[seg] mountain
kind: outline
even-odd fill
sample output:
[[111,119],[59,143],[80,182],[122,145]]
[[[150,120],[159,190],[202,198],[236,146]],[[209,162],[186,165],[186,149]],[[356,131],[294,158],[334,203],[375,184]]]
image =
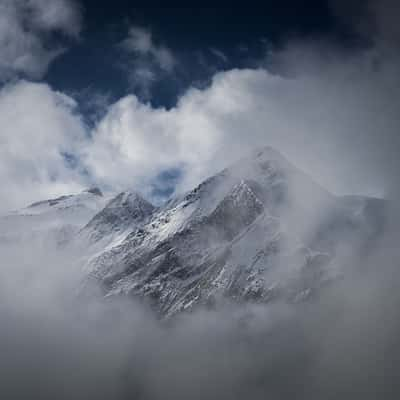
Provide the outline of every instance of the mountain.
[[[169,202],[163,207],[145,213],[145,217],[124,228],[124,237],[109,243],[105,250],[91,257],[86,266],[90,278],[100,282],[106,296],[130,295],[146,299],[161,314],[167,317],[199,305],[212,305],[226,301],[244,301],[267,302],[275,300],[298,302],[315,295],[321,287],[335,280],[345,272],[349,258],[345,256],[367,250],[378,235],[383,223],[383,204],[381,200],[359,197],[338,197],[329,193],[292,165],[281,155],[269,147],[256,151],[202,183],[193,190]],[[101,215],[92,219],[102,221]],[[103,236],[108,230],[100,228]]]
[[105,296],[133,296],[149,303],[163,317],[170,317],[184,310],[190,310],[198,306],[213,307],[222,302],[250,302],[265,303],[273,301],[300,302],[316,296],[326,285],[330,285],[352,269],[352,257],[368,257],[368,251],[374,246],[383,228],[385,205],[383,200],[357,196],[338,197],[330,193],[286,160],[281,154],[267,147],[257,150],[206,180],[192,190],[156,208],[136,192],[123,192],[111,198],[103,195],[99,189],[94,188],[81,193],[35,203],[24,209],[0,218],[2,228],[0,243],[13,242],[20,240],[54,240],[65,248],[72,246],[71,253],[79,255],[76,260],[86,275],[85,282],[95,281],[100,284]]
[[109,201],[107,205],[87,223],[81,231],[80,236],[88,238],[91,244],[95,243],[104,239],[109,240],[117,235],[123,235],[126,230],[131,231],[135,226],[139,226],[147,221],[153,213],[155,209],[153,205],[144,199],[140,194],[131,192],[122,192]]
[[0,217],[0,243],[15,242],[26,240],[56,240],[56,242],[62,242],[71,239],[87,221],[99,212],[104,206],[109,199],[97,188],[91,188],[80,193],[72,195],[66,195],[56,198],[34,203],[23,209],[15,211]]

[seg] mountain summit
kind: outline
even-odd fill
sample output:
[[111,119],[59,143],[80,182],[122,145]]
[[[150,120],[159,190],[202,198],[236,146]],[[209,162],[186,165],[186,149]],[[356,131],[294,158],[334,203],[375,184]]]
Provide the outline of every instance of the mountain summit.
[[81,233],[85,234],[90,238],[91,242],[96,242],[106,237],[114,234],[123,232],[127,229],[132,229],[137,225],[144,223],[150,217],[154,210],[154,206],[143,198],[140,194],[132,192],[120,192],[117,196],[110,200],[103,210],[93,217],[83,229]]
[[[348,199],[334,196],[292,165],[279,153],[268,147],[256,151],[203,182],[191,191],[169,202],[166,206],[156,209],[140,200],[145,209],[144,213],[128,212],[126,219],[104,220],[96,216],[93,220],[100,224],[103,236],[119,226],[123,227],[124,235],[108,245],[106,249],[90,259],[86,268],[91,277],[99,281],[108,296],[123,295],[138,296],[146,299],[165,317],[201,305],[210,305],[225,301],[244,301],[267,302],[279,299],[291,302],[301,301],[315,295],[319,289],[345,272],[341,256],[343,248],[370,245],[382,222],[375,211],[384,207],[372,199],[360,198],[352,203]],[[115,203],[122,202],[122,194]],[[112,201],[99,216],[110,206]]]
[[275,150],[267,147],[257,150],[206,180],[192,190],[157,208],[136,192],[122,192],[112,198],[104,196],[99,189],[93,188],[77,195],[65,196],[36,203],[1,220],[4,226],[8,226],[7,239],[12,240],[23,231],[25,239],[34,237],[39,232],[53,236],[56,229],[63,243],[78,244],[84,253],[79,259],[88,279],[98,281],[106,296],[136,296],[148,301],[161,316],[168,317],[201,305],[210,307],[225,301],[264,303],[277,300],[291,302],[303,301],[317,294],[325,286],[347,272],[350,264],[348,254],[367,255],[382,227],[384,204],[381,200],[359,197],[338,197],[331,194],[294,166]]
[[0,224],[1,228],[0,237],[0,241],[15,242],[22,240],[42,240],[44,236],[47,240],[66,241],[72,239],[87,221],[103,209],[108,199],[96,188],[92,188],[77,194],[65,195],[55,198],[36,202],[23,209],[13,212],[0,218]]

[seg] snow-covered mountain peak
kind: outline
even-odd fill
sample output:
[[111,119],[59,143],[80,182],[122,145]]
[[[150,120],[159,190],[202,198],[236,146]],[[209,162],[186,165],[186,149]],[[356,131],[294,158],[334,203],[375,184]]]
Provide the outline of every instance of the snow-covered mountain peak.
[[110,241],[116,233],[120,234],[128,230],[132,230],[146,221],[150,218],[155,208],[152,204],[143,198],[139,193],[126,191],[120,193],[108,202],[106,206],[97,214],[93,217],[83,229],[81,234],[88,236],[92,242],[96,242],[107,236]]
[[[196,217],[197,219],[211,214],[226,197],[239,197],[245,193],[243,199],[247,199],[250,192],[271,214],[277,214],[282,207],[290,202],[297,203],[302,201],[302,188],[313,185],[312,180],[295,167],[282,155],[270,147],[263,147],[240,159],[215,175],[207,179],[195,188],[183,196],[169,203],[169,209],[187,208],[190,204],[192,212],[190,218]],[[320,191],[319,187],[310,187],[306,192],[310,191],[316,193]],[[323,192],[321,196],[315,196],[315,200],[325,195],[329,198],[329,192]],[[312,209],[314,199],[308,203]]]
[[[245,173],[252,174],[255,172],[262,173],[266,173],[274,171],[288,172],[292,172],[297,169],[278,151],[268,146],[256,148],[251,153],[240,159],[227,168],[229,170],[236,173],[241,170]],[[254,179],[254,176],[248,176],[249,179]]]
[[80,256],[79,263],[90,278],[98,280],[107,295],[133,295],[147,298],[161,314],[170,316],[198,305],[211,304],[221,300],[268,302],[277,299],[296,302],[311,296],[342,272],[342,266],[334,264],[336,252],[348,251],[346,247],[368,249],[374,241],[384,220],[384,204],[376,199],[348,197],[342,198],[332,195],[269,146],[254,151],[203,182],[194,189],[157,208],[136,192],[122,192],[111,198],[103,195],[99,189],[92,188],[76,195],[63,196],[34,204],[1,220],[5,233],[0,240],[13,241],[22,234],[29,240],[39,237],[38,231],[48,233],[42,240],[68,241]]
[[13,212],[1,218],[1,224],[4,228],[1,233],[0,241],[9,241],[30,240],[34,238],[38,239],[39,237],[56,239],[56,241],[63,241],[68,239],[78,232],[93,216],[103,208],[109,199],[105,196],[100,196],[98,192],[90,189],[77,194],[65,195],[51,199],[36,202],[22,209]]
[[[370,207],[358,217],[354,217],[353,207],[343,206],[343,199],[332,195],[269,146],[255,151],[206,180],[189,192],[152,211],[150,219],[139,219],[140,224],[129,223],[129,228],[110,242],[105,249],[91,258],[87,265],[87,271],[102,283],[108,295],[130,294],[147,297],[161,313],[169,316],[200,304],[208,304],[220,298],[266,302],[279,298],[288,301],[299,301],[311,296],[341,270],[332,260],[336,250],[346,245],[346,241],[363,245],[371,239],[376,231],[378,218],[367,218]],[[109,204],[124,209],[119,205],[129,203],[129,195],[122,193]],[[106,225],[104,233],[109,234],[110,228]]]
[[153,208],[152,204],[145,200],[141,195],[136,192],[125,191],[120,193],[110,201],[107,205],[108,208],[129,207],[131,208],[140,207],[151,209]]
[[31,215],[46,214],[46,213],[74,211],[80,209],[87,209],[96,212],[104,206],[107,200],[103,195],[96,191],[89,189],[77,194],[65,195],[55,198],[41,201],[33,203],[27,207],[17,211],[14,213],[21,215]]

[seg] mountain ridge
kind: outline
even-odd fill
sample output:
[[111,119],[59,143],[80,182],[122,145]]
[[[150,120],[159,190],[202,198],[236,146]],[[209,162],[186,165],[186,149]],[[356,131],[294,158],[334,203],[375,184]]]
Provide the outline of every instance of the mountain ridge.
[[[267,303],[271,301],[299,302],[309,299],[326,285],[346,273],[348,259],[343,255],[372,245],[383,221],[383,203],[375,199],[357,196],[338,197],[330,193],[289,162],[281,154],[269,147],[257,150],[207,179],[191,190],[171,200],[161,207],[155,207],[136,192],[122,192],[111,198],[86,191],[84,196],[101,201],[101,207],[68,235],[67,244],[84,250],[79,262],[87,280],[95,280],[101,287],[105,296],[135,296],[147,302],[162,316],[168,318],[199,306],[213,306],[224,301]],[[68,204],[73,200],[67,195],[49,206],[63,212],[62,204]]]
[[[160,314],[169,317],[184,310],[221,301],[249,301],[266,302],[279,299],[294,302],[309,298],[323,286],[343,272],[343,266],[335,263],[335,258],[347,242],[366,242],[374,234],[365,227],[365,216],[353,207],[342,205],[342,198],[332,195],[290,164],[284,157],[269,148],[255,152],[206,180],[192,190],[155,210],[149,221],[137,227],[123,239],[89,260],[86,268],[92,278],[100,281],[106,296],[132,295],[148,300]],[[331,218],[335,219],[337,210],[341,212],[337,229],[331,231]],[[327,239],[319,242],[311,235],[319,229],[323,230],[318,234]],[[366,204],[371,200],[364,198]],[[372,226],[372,231],[379,228]]]

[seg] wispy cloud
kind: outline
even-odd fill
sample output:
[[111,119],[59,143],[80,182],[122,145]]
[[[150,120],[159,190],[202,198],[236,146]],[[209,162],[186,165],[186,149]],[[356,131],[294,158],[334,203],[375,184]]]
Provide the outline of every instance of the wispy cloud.
[[172,72],[176,64],[176,60],[171,50],[168,48],[162,45],[155,44],[153,40],[153,36],[151,31],[140,27],[133,26],[129,30],[127,38],[125,38],[121,44],[121,47],[128,52],[136,55],[137,56],[148,56],[158,67],[167,72]]
[[129,79],[134,89],[138,89],[140,94],[147,99],[150,95],[151,86],[156,82],[164,77],[173,73],[178,63],[176,58],[171,49],[161,44],[155,43],[151,30],[136,26],[133,26],[129,29],[127,37],[118,45],[128,56],[126,68],[128,71]]
[[210,48],[210,52],[215,56],[221,60],[222,62],[227,63],[229,62],[229,59],[227,55],[222,51],[216,48]]
[[28,1],[14,0],[2,0],[0,4],[0,81],[4,81],[19,75],[23,75],[29,78],[38,79],[43,77],[52,61],[65,51],[65,47],[53,43],[49,41],[53,33],[60,33],[67,37],[76,39],[79,35],[82,24],[81,10],[73,0],[32,0]]

